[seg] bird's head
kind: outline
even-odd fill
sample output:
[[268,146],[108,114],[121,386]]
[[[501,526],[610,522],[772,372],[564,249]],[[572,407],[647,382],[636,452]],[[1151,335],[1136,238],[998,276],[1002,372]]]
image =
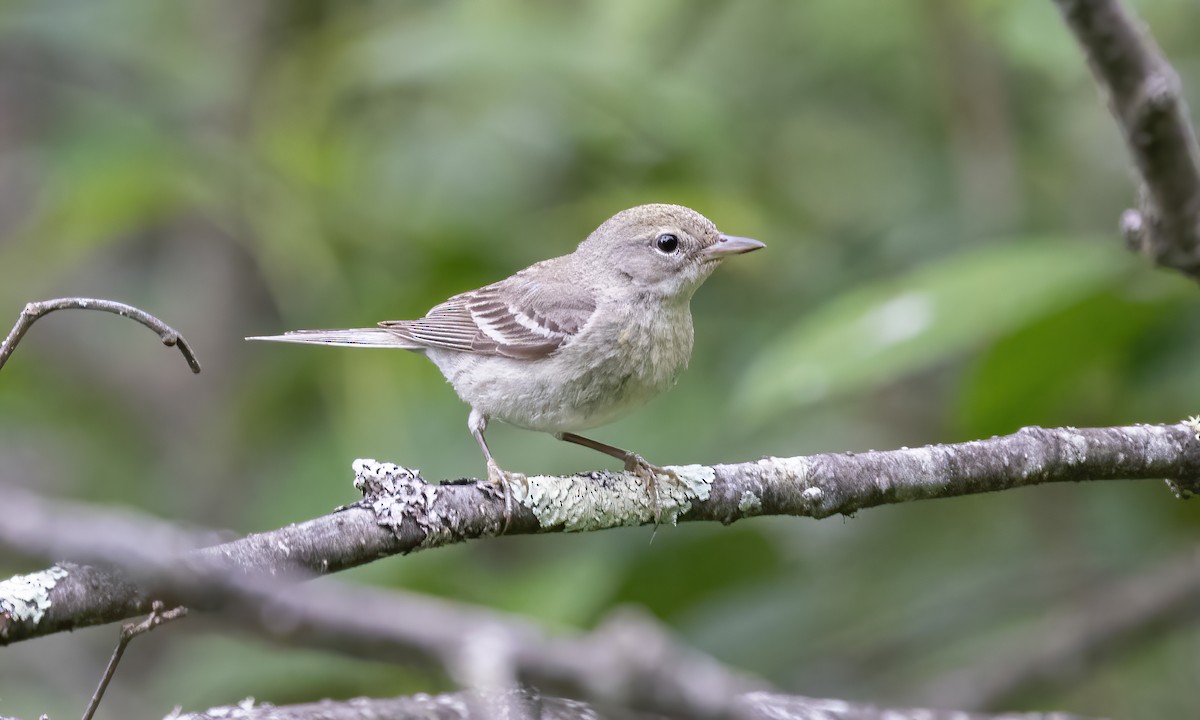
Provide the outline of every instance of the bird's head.
[[627,287],[633,292],[687,300],[725,258],[763,248],[764,244],[756,240],[722,234],[711,221],[699,213],[684,206],[665,204],[647,204],[621,211],[604,222],[580,245],[577,254],[596,272],[604,274],[614,287]]

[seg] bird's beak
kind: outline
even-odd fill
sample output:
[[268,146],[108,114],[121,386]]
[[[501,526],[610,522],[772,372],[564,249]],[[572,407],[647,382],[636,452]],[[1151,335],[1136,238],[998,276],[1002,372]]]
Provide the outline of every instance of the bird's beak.
[[764,248],[765,244],[759,241],[744,237],[732,236],[721,234],[716,243],[705,248],[702,253],[706,259],[715,260],[728,256],[745,253]]

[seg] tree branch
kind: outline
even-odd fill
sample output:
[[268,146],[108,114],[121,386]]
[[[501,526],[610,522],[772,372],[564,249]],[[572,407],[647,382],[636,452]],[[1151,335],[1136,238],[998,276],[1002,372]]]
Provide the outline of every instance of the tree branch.
[[[501,699],[512,705],[515,696],[509,691],[517,681],[537,687],[539,692],[561,692],[601,704],[684,717],[756,720],[780,716],[781,708],[792,707],[790,717],[818,706],[830,717],[884,717],[889,710],[835,700],[815,700],[776,695],[765,681],[735,671],[682,643],[654,617],[632,607],[616,611],[591,633],[550,632],[528,619],[478,607],[401,592],[318,583],[297,594],[290,585],[299,578],[234,572],[216,556],[179,555],[148,544],[131,553],[136,538],[154,534],[134,517],[94,508],[90,518],[75,504],[60,510],[58,504],[17,492],[14,512],[35,511],[54,551],[116,566],[155,592],[215,614],[219,620],[286,644],[330,651],[370,660],[442,667],[463,684],[483,693],[460,696],[471,717],[498,717],[491,711]],[[285,717],[314,717],[315,706],[307,706]],[[922,717],[971,717],[948,712],[922,711]],[[98,544],[92,540],[100,527],[114,540]],[[398,702],[361,700],[351,703],[364,713],[368,704]],[[1032,720],[1044,715],[1014,715]]]
[[10,542],[17,531],[1,540],[26,554],[71,556],[111,567],[111,574],[126,576],[152,596],[208,612],[237,627],[287,644],[340,653],[370,660],[441,667],[465,685],[500,691],[520,681],[611,703],[700,718],[728,717],[732,700],[744,692],[770,688],[766,683],[727,669],[704,654],[682,646],[653,618],[631,611],[616,614],[592,634],[549,634],[535,622],[498,612],[399,592],[317,583],[298,594],[291,585],[305,578],[301,573],[273,570],[244,572],[220,555],[173,551],[146,539],[161,535],[157,521],[140,522],[130,514],[64,502],[52,502],[16,489],[5,493],[6,511],[32,517],[31,531],[38,535],[19,543]]
[[1120,223],[1129,246],[1151,257],[1156,264],[1176,269],[1196,279],[1200,279],[1200,153],[1177,75],[1142,24],[1117,0],[1054,0],[1084,50],[1095,77],[1108,96],[1108,102],[1143,182],[1139,210],[1126,210]]
[[[865,453],[825,454],[726,465],[676,467],[680,483],[658,482],[662,516],[671,521],[716,521],[725,523],[760,515],[788,515],[821,518],[888,504],[975,494],[1055,482],[1166,478],[1180,496],[1195,492],[1200,474],[1200,447],[1195,424],[1098,428],[1026,428],[1012,435],[957,444]],[[248,572],[322,574],[339,571],[384,557],[499,534],[504,522],[504,499],[486,481],[431,485],[399,466],[362,460],[355,462],[356,481],[367,497],[359,503],[302,523],[191,551],[186,557]],[[48,570],[0,582],[0,645],[86,625],[118,621],[149,611],[148,595],[121,575],[86,566],[59,564]],[[604,472],[566,477],[530,477],[528,493],[519,494],[508,533],[583,531],[654,522],[654,514],[640,480],[629,474]],[[60,557],[53,535],[43,531],[50,511],[13,490],[5,492],[6,512],[0,514],[0,542],[26,551]]]
[[[459,692],[432,696],[423,694],[385,699],[360,698],[344,701],[326,701],[285,706],[277,706],[248,699],[236,705],[212,708],[196,713],[173,713],[163,720],[371,720],[379,717],[394,720],[466,720],[483,717],[540,720],[588,720],[601,717],[586,703],[554,697],[547,697],[531,691],[509,691],[498,693]],[[514,704],[523,712],[516,716],[502,714]],[[647,717],[640,714],[627,713],[621,716],[629,719]],[[480,710],[489,714],[479,714]]]
[[[164,720],[367,720],[386,717],[392,720],[468,720],[481,717],[494,718],[511,717],[494,713],[479,715],[471,713],[472,702],[481,703],[486,710],[504,701],[516,700],[525,712],[524,717],[539,720],[587,720],[603,718],[619,718],[623,720],[658,717],[625,711],[617,713],[578,701],[546,696],[527,689],[502,693],[453,693],[433,696],[421,695],[384,699],[358,698],[340,702],[328,701],[288,706],[273,706],[248,700],[235,706],[211,708],[201,713],[172,714]],[[758,692],[752,692],[740,697],[737,702],[739,717],[761,720],[961,720],[1084,720],[1075,716],[1058,713],[1018,713],[990,715],[943,710],[890,708],[854,702]]]
[[53,311],[65,309],[87,309],[105,311],[134,320],[156,332],[164,345],[178,347],[193,373],[198,373],[202,370],[190,346],[182,335],[156,317],[133,306],[109,300],[74,297],[69,297],[28,303],[20,314],[16,323],[8,335],[0,345],[0,369],[4,366],[28,330],[37,320]]

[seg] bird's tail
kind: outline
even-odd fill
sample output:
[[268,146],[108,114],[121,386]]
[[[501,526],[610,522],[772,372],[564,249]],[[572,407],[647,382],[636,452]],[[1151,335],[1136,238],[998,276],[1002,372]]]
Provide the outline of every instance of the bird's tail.
[[282,335],[248,337],[247,340],[280,342],[348,347],[386,348],[416,350],[424,347],[383,328],[356,328],[352,329],[309,330],[290,331]]

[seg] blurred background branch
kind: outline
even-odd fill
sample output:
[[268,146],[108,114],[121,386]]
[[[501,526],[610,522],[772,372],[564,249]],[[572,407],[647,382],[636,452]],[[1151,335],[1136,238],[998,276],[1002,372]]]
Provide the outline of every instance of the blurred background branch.
[[[377,699],[358,698],[343,702],[327,702],[281,707],[247,701],[236,706],[216,707],[197,713],[179,713],[168,716],[165,720],[360,720],[376,717],[386,717],[392,720],[464,720],[481,716],[471,714],[472,702],[482,702],[488,713],[481,717],[502,719],[515,717],[494,709],[496,704],[514,699],[514,694],[455,693],[446,695]],[[1081,717],[1058,713],[1007,713],[998,715],[923,708],[894,708],[844,701],[754,692],[739,698],[734,717],[763,720],[777,720],[783,718],[834,720],[901,720],[905,718],[919,718],[923,720],[1085,720]],[[517,697],[525,714],[516,717],[531,720],[632,720],[656,718],[661,716],[546,696],[525,689]]]
[[1200,151],[1179,77],[1142,24],[1119,0],[1055,0],[1084,51],[1097,80],[1108,97],[1109,104],[1142,181],[1140,209],[1126,211],[1120,222],[1129,245],[1153,259],[1157,264],[1179,270],[1195,279],[1200,279]]

